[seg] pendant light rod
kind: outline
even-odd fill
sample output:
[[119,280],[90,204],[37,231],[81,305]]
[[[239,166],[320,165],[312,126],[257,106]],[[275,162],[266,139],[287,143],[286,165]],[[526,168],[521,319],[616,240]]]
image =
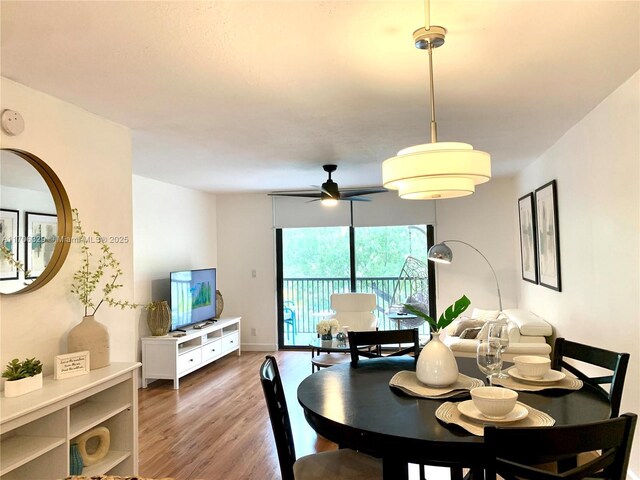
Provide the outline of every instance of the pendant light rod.
[[428,43],[429,71],[430,83],[430,93],[431,115],[431,143],[437,143],[437,130],[436,115],[435,106],[434,83],[433,65],[432,54],[432,43],[430,40]]
[[430,27],[430,0],[425,0],[425,28],[428,30]]

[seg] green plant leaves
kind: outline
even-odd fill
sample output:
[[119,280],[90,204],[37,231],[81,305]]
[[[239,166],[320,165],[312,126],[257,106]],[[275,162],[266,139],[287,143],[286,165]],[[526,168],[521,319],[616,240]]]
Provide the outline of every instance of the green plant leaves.
[[403,304],[408,311],[413,314],[424,319],[430,326],[431,331],[437,332],[445,328],[449,325],[468,308],[471,303],[469,299],[464,295],[459,299],[457,300],[442,313],[437,321],[420,310],[409,304]]
[[5,369],[2,374],[2,378],[7,378],[8,381],[12,381],[34,376],[42,372],[42,363],[34,358],[28,359],[28,358],[21,362],[16,358],[8,362]]

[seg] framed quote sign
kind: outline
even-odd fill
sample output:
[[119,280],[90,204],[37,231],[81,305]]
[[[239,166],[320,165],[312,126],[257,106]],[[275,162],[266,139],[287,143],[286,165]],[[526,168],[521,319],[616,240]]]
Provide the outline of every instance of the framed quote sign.
[[90,370],[90,351],[81,351],[77,352],[55,356],[54,375],[54,379],[56,380],[88,374]]

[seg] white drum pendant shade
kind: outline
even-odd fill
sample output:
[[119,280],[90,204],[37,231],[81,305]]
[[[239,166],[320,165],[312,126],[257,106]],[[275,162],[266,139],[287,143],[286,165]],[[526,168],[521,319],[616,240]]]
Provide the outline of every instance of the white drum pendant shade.
[[491,168],[490,155],[485,152],[474,150],[470,144],[455,142],[436,142],[406,148],[400,151],[397,156],[386,160],[382,165],[383,186],[389,189],[398,190],[400,198],[407,199],[440,199],[460,197],[471,194],[475,191],[475,185],[487,182],[491,177]]

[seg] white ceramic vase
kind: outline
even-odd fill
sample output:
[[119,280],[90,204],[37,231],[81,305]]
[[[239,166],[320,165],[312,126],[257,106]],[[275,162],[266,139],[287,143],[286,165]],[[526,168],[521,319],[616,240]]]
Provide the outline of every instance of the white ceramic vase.
[[416,374],[419,381],[431,387],[442,387],[450,385],[457,381],[459,371],[456,360],[454,355],[448,346],[441,342],[439,336],[439,332],[432,332],[431,339],[422,350],[419,356],[416,368]]
[[67,352],[70,353],[82,351],[90,351],[90,370],[94,370],[100,368],[110,365],[110,349],[109,334],[107,328],[102,324],[95,320],[94,316],[84,316],[82,322],[70,330],[67,339]]
[[17,380],[9,381],[5,381],[4,386],[4,393],[5,397],[14,397],[22,395],[42,388],[43,382],[43,377],[42,372],[36,375]]

